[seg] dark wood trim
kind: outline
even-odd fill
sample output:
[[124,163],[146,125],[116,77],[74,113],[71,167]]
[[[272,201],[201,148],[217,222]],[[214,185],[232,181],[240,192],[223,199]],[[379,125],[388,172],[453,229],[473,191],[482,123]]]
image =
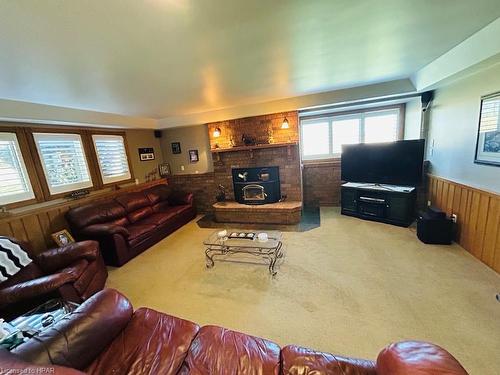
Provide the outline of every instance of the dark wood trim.
[[6,209],[11,209],[25,206],[37,203],[43,201],[43,192],[38,179],[36,169],[32,159],[29,145],[26,133],[23,128],[18,127],[2,126],[0,132],[17,134],[16,135],[22,157],[28,174],[28,176],[35,198],[11,203],[5,205]]
[[[127,183],[135,181],[135,177],[132,166],[131,161],[130,149],[127,138],[127,135],[125,131],[102,130],[96,129],[88,129],[88,136],[90,141],[92,152],[88,153],[92,156],[93,167],[97,175],[97,181],[99,181],[99,186],[103,188],[114,187]],[[112,135],[119,136],[123,137],[128,166],[131,177],[128,179],[118,181],[110,183],[104,183],[100,170],[97,154],[93,140],[91,135]]]
[[[127,139],[126,130],[102,129],[85,127],[29,124],[22,124],[1,122],[0,132],[9,132],[16,133],[20,147],[22,156],[28,172],[33,191],[35,195],[35,199],[17,202],[6,205],[6,209],[12,209],[52,200],[63,198],[75,190],[62,193],[52,194],[50,192],[38,150],[35,143],[33,133],[75,134],[80,135],[85,154],[90,176],[93,186],[87,189],[90,191],[96,191],[108,188],[114,188],[135,181],[135,176],[132,166],[130,148]],[[105,184],[103,182],[94,145],[92,138],[93,134],[100,135],[117,135],[123,137],[127,158],[131,178],[110,183]]]
[[95,171],[93,171],[89,162],[89,153],[88,144],[85,138],[85,130],[76,128],[67,129],[39,127],[31,127],[26,129],[28,135],[28,139],[32,156],[36,169],[39,181],[41,185],[45,201],[48,201],[64,197],[71,193],[71,192],[81,190],[79,189],[71,190],[66,192],[53,194],[50,191],[43,167],[40,155],[39,155],[34,138],[34,133],[43,133],[66,134],[75,134],[80,136],[82,140],[82,144],[85,154],[91,180],[92,180],[92,186],[86,189],[90,191],[98,190],[100,187],[96,182]]

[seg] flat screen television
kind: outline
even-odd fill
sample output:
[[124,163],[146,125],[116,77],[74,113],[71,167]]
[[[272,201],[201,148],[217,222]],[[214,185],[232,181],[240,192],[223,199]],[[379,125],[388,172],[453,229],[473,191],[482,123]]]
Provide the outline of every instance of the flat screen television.
[[386,184],[408,186],[416,186],[421,182],[423,170],[424,146],[425,142],[422,138],[418,140],[409,140],[386,143],[378,143],[346,145],[342,145],[341,168],[342,181],[350,182],[367,183]]

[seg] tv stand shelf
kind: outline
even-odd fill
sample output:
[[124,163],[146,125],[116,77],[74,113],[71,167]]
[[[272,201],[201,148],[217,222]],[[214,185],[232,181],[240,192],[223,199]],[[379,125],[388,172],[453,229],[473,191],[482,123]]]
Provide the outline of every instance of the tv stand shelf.
[[354,183],[350,182],[342,185],[341,190],[341,213],[347,215],[407,227],[414,221],[415,217],[416,187],[381,184],[361,183]]

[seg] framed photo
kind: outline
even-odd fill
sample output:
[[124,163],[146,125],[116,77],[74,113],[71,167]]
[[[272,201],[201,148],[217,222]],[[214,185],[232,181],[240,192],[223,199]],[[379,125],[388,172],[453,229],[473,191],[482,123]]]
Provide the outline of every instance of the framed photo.
[[172,153],[175,154],[181,154],[181,146],[180,142],[172,142],[171,145],[172,149]]
[[163,164],[159,164],[159,173],[161,177],[169,176],[171,172],[170,173],[170,168],[169,163],[161,163]]
[[71,243],[74,243],[75,241],[71,235],[68,230],[65,229],[60,231],[56,232],[51,235],[55,243],[60,247],[67,245]]
[[142,161],[150,161],[155,159],[154,149],[152,148],[139,148],[138,150],[141,162]]
[[189,162],[191,163],[195,163],[199,161],[199,159],[198,150],[189,150]]
[[500,92],[488,95],[481,98],[480,112],[477,139],[476,144],[475,163],[500,166]]

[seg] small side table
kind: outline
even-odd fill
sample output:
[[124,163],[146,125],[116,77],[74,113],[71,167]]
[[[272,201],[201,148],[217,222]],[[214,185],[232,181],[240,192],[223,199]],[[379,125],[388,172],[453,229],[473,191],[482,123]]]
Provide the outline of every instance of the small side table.
[[11,350],[50,327],[61,320],[66,316],[72,313],[79,305],[75,303],[61,300],[62,299],[53,299],[46,302],[32,310],[6,323],[7,330],[11,333],[0,341],[0,345],[6,349]]

